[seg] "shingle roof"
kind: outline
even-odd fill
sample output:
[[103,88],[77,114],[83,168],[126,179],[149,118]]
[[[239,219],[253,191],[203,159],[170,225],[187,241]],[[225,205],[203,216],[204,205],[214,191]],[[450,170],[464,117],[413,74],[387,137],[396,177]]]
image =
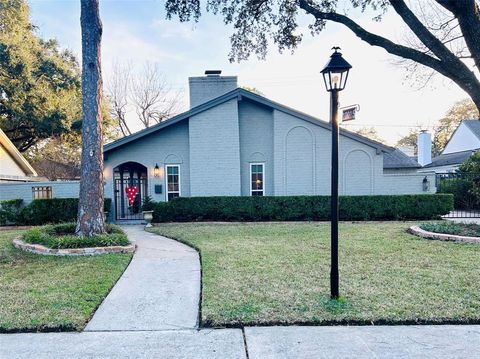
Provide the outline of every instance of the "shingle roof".
[[[292,115],[296,117],[330,130],[331,124],[314,117],[288,107],[256,94],[241,88],[238,88],[234,90],[173,117],[156,125],[115,141],[104,146],[104,152],[106,153],[114,149],[125,145],[131,142],[165,128],[218,105],[235,98],[240,100],[245,99]],[[388,157],[387,162],[391,168],[420,167],[420,165],[413,160],[409,160],[409,157],[402,152],[398,154],[396,149],[350,131],[340,128],[340,135],[350,138],[374,148],[387,154],[396,153]]]
[[470,157],[474,153],[479,149],[469,150],[451,153],[446,154],[442,154],[434,158],[431,163],[424,166],[424,168],[429,168],[442,166],[453,165],[458,165],[462,163]]
[[384,153],[383,160],[383,168],[387,169],[410,168],[420,168],[421,166],[414,158],[410,157],[400,150],[398,149],[392,149],[394,150],[388,153]]
[[465,120],[461,122],[465,124],[480,140],[480,120]]

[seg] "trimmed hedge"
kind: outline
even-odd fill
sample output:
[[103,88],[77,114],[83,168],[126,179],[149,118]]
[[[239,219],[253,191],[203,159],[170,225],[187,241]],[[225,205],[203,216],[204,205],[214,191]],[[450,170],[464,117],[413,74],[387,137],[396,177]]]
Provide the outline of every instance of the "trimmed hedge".
[[0,225],[14,224],[18,221],[18,217],[20,213],[23,201],[22,199],[16,199],[10,200],[0,201]]
[[[53,198],[51,199],[38,199],[34,200],[28,205],[21,210],[17,223],[28,225],[42,225],[52,223],[74,222],[77,218],[78,204],[78,198]],[[110,211],[111,202],[111,198],[106,198],[104,202],[104,211]]]
[[75,232],[76,223],[61,223],[63,224],[47,225],[40,227],[33,228],[26,232],[22,237],[25,242],[33,244],[40,244],[53,249],[76,248],[102,247],[117,246],[125,246],[130,243],[127,236],[123,230],[119,227],[111,224],[107,225],[107,234],[94,235],[90,237],[84,236],[78,236],[74,234]]
[[[287,197],[179,197],[167,202],[161,202],[156,205],[153,216],[153,222],[218,221],[307,221],[312,220],[321,221],[330,219],[330,196],[289,196]],[[435,219],[453,210],[453,196],[449,194],[421,194],[419,195],[389,195],[367,196],[340,196],[340,220],[402,220]]]

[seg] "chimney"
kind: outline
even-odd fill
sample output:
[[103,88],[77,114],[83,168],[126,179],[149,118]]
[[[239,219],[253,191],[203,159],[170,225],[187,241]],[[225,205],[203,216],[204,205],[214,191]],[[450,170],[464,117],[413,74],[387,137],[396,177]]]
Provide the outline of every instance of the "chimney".
[[427,130],[422,130],[418,135],[417,139],[418,149],[418,163],[422,166],[424,166],[432,162],[432,145],[431,134],[426,131]]
[[198,77],[189,77],[190,109],[201,104],[218,97],[237,88],[237,76],[221,76],[221,70],[208,70],[204,72],[206,76]]

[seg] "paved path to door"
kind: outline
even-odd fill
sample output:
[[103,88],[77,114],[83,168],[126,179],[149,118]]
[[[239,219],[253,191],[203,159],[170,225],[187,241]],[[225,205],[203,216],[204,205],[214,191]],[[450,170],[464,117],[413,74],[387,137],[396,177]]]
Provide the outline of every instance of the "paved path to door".
[[122,228],[127,232],[129,239],[137,244],[137,249],[132,261],[120,279],[98,309],[84,331],[121,331],[183,329],[194,329],[198,324],[200,289],[200,263],[198,253],[193,249],[176,241],[144,231],[142,226],[126,226]]

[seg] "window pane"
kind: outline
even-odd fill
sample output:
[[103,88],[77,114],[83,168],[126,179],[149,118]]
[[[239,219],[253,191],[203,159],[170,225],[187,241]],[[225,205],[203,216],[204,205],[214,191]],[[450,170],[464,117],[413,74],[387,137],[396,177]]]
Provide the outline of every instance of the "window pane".
[[263,196],[264,183],[264,178],[263,173],[264,169],[264,165],[260,164],[251,164],[251,188],[252,190],[251,195],[254,196]]

